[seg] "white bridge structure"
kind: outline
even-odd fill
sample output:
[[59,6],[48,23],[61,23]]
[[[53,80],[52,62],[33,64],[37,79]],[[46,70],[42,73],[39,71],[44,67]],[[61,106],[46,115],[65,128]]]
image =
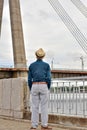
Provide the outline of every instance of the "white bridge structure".
[[68,78],[56,79],[55,81],[55,78],[52,82],[51,90],[49,98],[49,112],[59,114],[66,115],[70,115],[82,117],[87,117],[87,77],[74,77],[72,78]]

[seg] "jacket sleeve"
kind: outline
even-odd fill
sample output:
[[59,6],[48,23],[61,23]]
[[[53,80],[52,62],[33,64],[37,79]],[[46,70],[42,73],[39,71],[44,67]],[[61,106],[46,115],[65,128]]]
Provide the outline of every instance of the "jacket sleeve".
[[46,80],[48,88],[49,89],[50,89],[51,83],[51,70],[49,65],[48,64],[47,71],[47,76]]
[[28,85],[30,90],[31,90],[32,84],[32,76],[30,67],[29,66],[28,77]]

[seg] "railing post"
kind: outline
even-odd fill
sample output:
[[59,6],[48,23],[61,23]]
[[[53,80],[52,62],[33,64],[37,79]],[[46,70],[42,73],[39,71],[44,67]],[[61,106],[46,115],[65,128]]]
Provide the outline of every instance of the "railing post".
[[71,114],[71,85],[70,87],[71,82],[69,82],[69,114]]
[[76,116],[77,114],[77,106],[78,108],[77,102],[78,104],[77,97],[77,80],[76,82],[76,91],[75,89],[76,97]]
[[85,81],[83,79],[83,115],[85,118]]
[[58,86],[58,81],[57,83],[57,112],[58,114],[59,106],[58,94],[59,91],[58,90],[59,89]]
[[63,106],[62,107],[62,112],[64,115],[64,81],[63,83],[63,87],[62,92],[63,96],[62,101]]

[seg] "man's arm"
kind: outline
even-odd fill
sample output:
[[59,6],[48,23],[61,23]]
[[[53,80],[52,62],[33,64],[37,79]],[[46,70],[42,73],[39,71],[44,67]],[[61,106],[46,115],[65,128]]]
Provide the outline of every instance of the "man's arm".
[[32,84],[32,76],[30,67],[29,66],[28,77],[28,85],[30,90],[31,90]]
[[46,81],[47,79],[46,83],[47,82],[48,89],[50,89],[51,83],[51,70],[49,65],[48,64],[47,72],[47,76]]

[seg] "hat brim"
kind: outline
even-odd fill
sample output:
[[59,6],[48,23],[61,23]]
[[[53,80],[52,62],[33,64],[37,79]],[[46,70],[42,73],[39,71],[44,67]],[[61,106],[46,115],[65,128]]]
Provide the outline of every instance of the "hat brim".
[[42,58],[46,55],[45,54],[41,55],[38,55],[36,51],[35,55],[40,58]]

